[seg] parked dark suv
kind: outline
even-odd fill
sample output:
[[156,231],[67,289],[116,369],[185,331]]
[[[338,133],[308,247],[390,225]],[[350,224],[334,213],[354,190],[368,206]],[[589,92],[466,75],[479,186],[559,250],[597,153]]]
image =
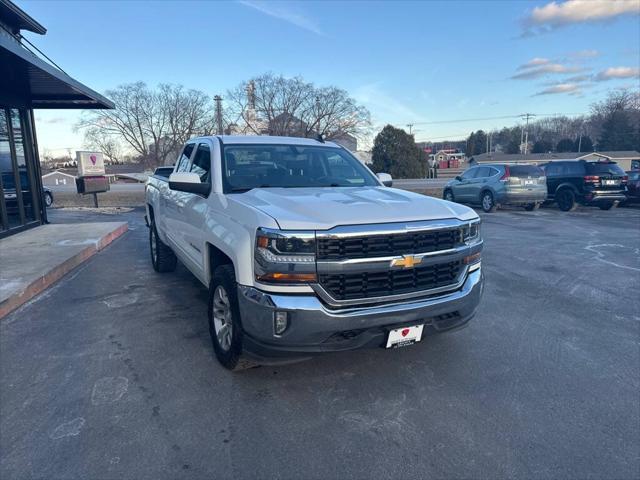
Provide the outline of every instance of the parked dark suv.
[[626,193],[627,176],[620,166],[614,162],[604,161],[592,161],[579,160],[575,161],[559,161],[546,163],[540,166],[545,170],[548,193],[548,199],[556,202],[562,211],[571,211],[579,204],[597,206],[603,210],[610,210],[616,203],[626,200]]

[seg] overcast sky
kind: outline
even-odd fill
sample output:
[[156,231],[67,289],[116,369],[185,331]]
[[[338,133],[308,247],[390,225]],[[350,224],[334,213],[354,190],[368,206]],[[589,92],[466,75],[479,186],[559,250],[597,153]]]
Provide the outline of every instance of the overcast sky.
[[[417,140],[463,138],[473,129],[498,127],[515,123],[515,118],[456,122],[462,119],[511,116],[526,112],[578,114],[588,112],[591,103],[604,97],[609,89],[639,85],[640,0],[495,1],[401,2],[266,2],[247,0],[234,2],[140,1],[17,1],[20,7],[49,29],[45,36],[27,33],[27,37],[73,77],[100,92],[123,83],[141,80],[153,85],[166,81],[220,95],[246,78],[269,71],[290,76],[299,75],[318,85],[338,85],[371,110],[376,126],[389,123],[401,126],[414,122]],[[36,115],[40,147],[61,155],[61,149],[82,147],[81,135],[72,131],[79,112],[39,110]]]

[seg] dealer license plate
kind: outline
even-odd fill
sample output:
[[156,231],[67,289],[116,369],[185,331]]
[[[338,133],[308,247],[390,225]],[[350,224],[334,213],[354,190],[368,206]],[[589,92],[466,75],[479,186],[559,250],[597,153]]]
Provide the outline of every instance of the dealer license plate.
[[397,348],[410,345],[420,341],[422,336],[423,325],[414,325],[416,326],[405,327],[392,330],[389,333],[386,348]]

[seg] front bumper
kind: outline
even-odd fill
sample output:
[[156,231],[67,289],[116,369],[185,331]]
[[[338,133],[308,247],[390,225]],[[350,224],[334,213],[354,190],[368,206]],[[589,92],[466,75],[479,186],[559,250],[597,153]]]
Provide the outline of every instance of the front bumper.
[[[389,328],[419,324],[425,324],[423,336],[462,327],[474,316],[482,295],[484,278],[481,268],[469,273],[463,285],[456,291],[420,299],[374,306],[346,308],[336,310],[327,308],[315,295],[282,295],[263,292],[252,287],[238,285],[238,297],[241,317],[244,331],[243,348],[247,354],[261,361],[281,357],[307,357],[318,353],[351,350],[360,348],[384,346]],[[287,311],[289,318],[289,326],[280,337],[274,334],[274,315],[275,311]]]

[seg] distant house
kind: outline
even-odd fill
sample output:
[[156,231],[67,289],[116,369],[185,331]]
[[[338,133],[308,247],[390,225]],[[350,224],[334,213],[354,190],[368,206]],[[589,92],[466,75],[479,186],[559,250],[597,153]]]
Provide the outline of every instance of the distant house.
[[622,169],[627,170],[634,168],[640,168],[640,153],[636,151],[610,151],[606,152],[574,152],[552,153],[528,154],[505,154],[493,152],[476,155],[470,158],[470,163],[517,163],[519,162],[535,164],[540,164],[552,161],[567,160],[606,160],[613,161],[619,164]]
[[42,176],[42,184],[45,186],[57,186],[62,185],[75,186],[75,179],[76,177],[70,174],[57,170],[46,174]]
[[340,145],[352,152],[357,152],[357,138],[349,133],[343,132],[338,132],[327,137],[327,139]]

